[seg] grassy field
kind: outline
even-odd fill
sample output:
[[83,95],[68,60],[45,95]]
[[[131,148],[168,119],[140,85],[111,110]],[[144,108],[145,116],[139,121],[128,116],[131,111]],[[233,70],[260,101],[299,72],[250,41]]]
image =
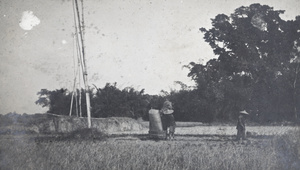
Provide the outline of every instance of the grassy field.
[[[65,138],[58,135],[38,135],[34,134],[28,135],[0,135],[0,169],[51,169],[55,170],[64,169],[105,169],[109,170],[114,169],[131,169],[135,170],[146,169],[169,169],[171,170],[176,169],[180,170],[185,169],[199,169],[204,170],[209,169],[216,170],[220,169],[225,170],[255,170],[300,169],[300,131],[295,127],[293,131],[284,128],[285,132],[277,135],[264,134],[249,136],[249,138],[244,144],[234,141],[234,135],[224,133],[222,134],[201,134],[208,129],[220,129],[220,127],[210,126],[211,127],[203,126],[204,130],[199,127],[184,126],[177,129],[178,133],[175,140],[171,141],[157,140],[150,140],[145,133],[126,135],[118,134],[103,136],[96,138],[89,137],[85,138],[79,137],[73,137]],[[280,131],[279,127],[274,127],[273,131]],[[184,128],[188,128],[189,132]]]

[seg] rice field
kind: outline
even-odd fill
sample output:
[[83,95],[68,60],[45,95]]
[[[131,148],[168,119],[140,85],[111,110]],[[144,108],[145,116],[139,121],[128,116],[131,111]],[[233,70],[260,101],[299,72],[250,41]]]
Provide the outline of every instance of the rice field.
[[107,170],[118,169],[122,170],[127,169],[138,170],[142,169],[169,170],[177,169],[180,170],[187,169],[216,170],[220,169],[225,170],[261,170],[300,169],[300,132],[298,127],[288,126],[253,126],[247,127],[247,131],[251,132],[244,144],[234,140],[236,131],[234,126],[179,126],[176,130],[176,135],[175,140],[170,141],[149,139],[147,125],[145,128],[139,131],[113,132],[102,138],[71,138],[65,139],[55,135],[50,135],[46,136],[42,135],[0,135],[0,169],[43,169],[47,170],[72,169],[102,169]]

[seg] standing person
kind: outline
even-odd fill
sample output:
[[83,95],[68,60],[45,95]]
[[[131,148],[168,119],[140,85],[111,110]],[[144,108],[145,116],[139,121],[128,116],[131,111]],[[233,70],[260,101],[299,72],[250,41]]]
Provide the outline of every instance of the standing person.
[[174,137],[175,129],[176,125],[174,117],[172,113],[174,112],[172,105],[172,104],[167,98],[163,105],[162,109],[160,111],[162,118],[163,130],[166,131],[166,139],[174,139]]
[[245,121],[247,115],[250,115],[244,110],[242,111],[240,111],[240,112],[237,123],[237,128],[236,126],[237,132],[237,138],[235,138],[239,141],[241,139],[242,139],[242,143],[246,138],[246,134]]

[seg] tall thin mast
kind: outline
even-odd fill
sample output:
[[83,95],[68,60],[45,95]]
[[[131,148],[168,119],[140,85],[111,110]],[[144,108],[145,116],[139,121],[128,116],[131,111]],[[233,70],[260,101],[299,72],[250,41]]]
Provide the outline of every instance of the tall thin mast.
[[83,78],[85,86],[86,100],[87,111],[88,123],[88,128],[91,128],[91,119],[90,104],[89,87],[88,85],[87,70],[85,57],[84,42],[83,34],[81,25],[79,11],[78,6],[78,2],[79,1],[75,0],[76,9],[78,21],[78,25],[80,34],[82,49],[83,65]]
[[[72,1],[74,14],[74,20],[76,43],[75,42],[76,46],[76,49],[78,61],[78,85],[76,89],[78,88],[79,90],[78,92],[76,91],[79,95],[78,103],[79,107],[80,108],[76,107],[77,111],[79,108],[79,117],[82,117],[82,109],[81,105],[82,101],[81,96],[81,68],[83,71],[81,52],[80,48],[81,48],[79,40],[79,37],[77,27],[77,22],[76,18],[77,19],[76,15],[77,13],[75,15],[76,8],[74,2],[75,1]],[[77,102],[76,105],[77,107]]]

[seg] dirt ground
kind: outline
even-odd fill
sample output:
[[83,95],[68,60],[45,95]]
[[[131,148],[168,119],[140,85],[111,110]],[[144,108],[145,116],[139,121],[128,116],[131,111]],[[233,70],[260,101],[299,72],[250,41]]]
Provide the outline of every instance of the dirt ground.
[[[178,122],[176,128],[175,133],[177,136],[186,135],[197,135],[224,135],[228,136],[236,135],[236,126],[230,125],[205,125],[201,123],[195,122]],[[246,131],[252,135],[253,136],[268,135],[281,135],[298,129],[300,127],[294,126],[246,126]],[[144,134],[144,135],[148,134],[149,130],[149,122],[139,122],[141,123],[143,127],[141,130],[135,131],[111,132],[111,134]]]
[[[157,140],[149,137],[149,122],[140,122],[143,128],[138,130],[118,131],[110,131],[108,134],[108,141],[149,141],[174,142],[178,142],[201,143],[205,144],[209,143],[213,145],[219,145],[232,144],[234,145],[238,143],[235,139],[236,135],[236,130],[235,126],[225,125],[215,125],[211,126],[198,123],[186,123],[182,122],[178,123],[175,132],[175,139],[171,141]],[[281,135],[290,132],[296,131],[300,127],[294,126],[246,126],[247,136],[247,141],[243,144],[252,145],[260,145],[264,143],[269,141],[275,136]],[[63,139],[56,134],[29,134],[25,135],[17,135],[13,138],[23,138],[21,137],[29,138],[33,140],[47,141],[48,140],[58,140]],[[6,138],[12,135],[1,135],[0,140]]]
[[286,134],[286,133],[296,131],[299,127],[291,126],[249,126],[245,128],[248,133],[247,140],[242,143],[235,140],[236,136],[236,131],[235,126],[228,126],[224,125],[216,126],[202,126],[204,125],[196,126],[180,126],[176,128],[175,137],[172,141],[158,140],[153,139],[149,137],[149,130],[145,123],[144,125],[144,129],[139,131],[121,132],[113,132],[108,140],[111,141],[117,141],[121,142],[130,141],[134,142],[141,141],[150,141],[161,142],[182,143],[195,144],[199,145],[200,144],[207,145],[211,147],[219,146],[220,147],[227,145],[234,145],[239,146],[241,145],[250,147],[257,147],[259,148],[269,144],[272,139],[276,136]]

